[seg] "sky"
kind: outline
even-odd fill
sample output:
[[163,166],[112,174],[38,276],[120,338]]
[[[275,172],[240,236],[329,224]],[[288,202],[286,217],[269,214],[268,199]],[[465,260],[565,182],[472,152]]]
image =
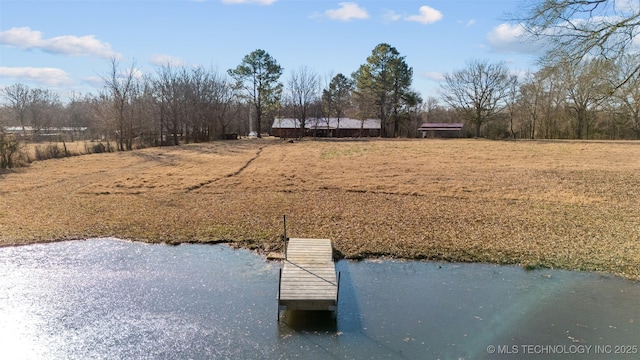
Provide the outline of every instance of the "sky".
[[364,63],[376,45],[386,43],[396,48],[414,72],[412,87],[425,98],[436,97],[444,74],[464,69],[470,61],[505,62],[511,71],[519,74],[536,70],[536,47],[519,40],[520,27],[506,20],[512,14],[518,12],[523,3],[519,0],[376,0],[342,1],[320,0],[0,0],[0,88],[17,83],[56,91],[63,98],[86,93],[97,94],[104,86],[103,78],[111,71],[111,59],[116,59],[122,71],[134,66],[140,74],[153,74],[163,65],[194,67],[199,66],[226,74],[227,70],[240,64],[244,56],[257,49],[264,49],[285,69],[281,81],[285,84],[291,73],[305,67],[317,73],[323,83],[339,72],[348,76]]

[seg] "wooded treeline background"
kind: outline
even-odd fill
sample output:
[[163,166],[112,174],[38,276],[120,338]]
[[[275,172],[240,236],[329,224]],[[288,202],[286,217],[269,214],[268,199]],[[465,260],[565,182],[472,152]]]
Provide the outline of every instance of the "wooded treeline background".
[[[446,75],[439,97],[431,96],[425,99],[410,88],[412,71],[396,53],[403,84],[392,83],[388,90],[370,69],[373,58],[350,76],[340,75],[321,76],[305,66],[295,71],[270,95],[271,101],[260,100],[263,119],[259,131],[269,133],[274,116],[297,118],[303,123],[310,118],[341,117],[382,119],[384,137],[417,137],[417,129],[422,122],[464,122],[469,136],[523,139],[640,139],[640,81],[636,78],[616,87],[625,77],[629,68],[638,65],[639,59],[629,56],[614,61],[590,60],[575,64],[569,62],[543,68],[537,72],[518,77],[510,74],[505,64],[471,61],[465,69]],[[52,90],[14,84],[3,89],[0,125],[32,129],[32,140],[48,140],[49,129],[67,127],[87,129],[81,132],[83,138],[113,141],[119,150],[129,150],[135,147],[165,145],[223,139],[228,134],[249,135],[251,118],[256,132],[256,105],[239,82],[226,74],[212,69],[164,66],[157,69],[154,75],[138,76],[134,63],[124,70],[113,60],[109,74],[103,76],[106,85],[96,94],[74,95],[66,102]],[[382,43],[383,57],[396,50]]]
[[439,93],[425,98],[412,88],[413,70],[395,48],[385,42],[376,46],[364,64],[350,74],[320,74],[304,66],[289,72],[287,79],[282,79],[283,68],[265,50],[259,49],[245,56],[237,67],[223,72],[213,69],[166,66],[158,67],[153,74],[141,74],[134,62],[125,68],[113,58],[108,71],[103,75],[104,87],[95,94],[74,94],[66,101],[50,89],[34,88],[18,83],[0,89],[0,154],[11,154],[21,138],[37,141],[81,138],[106,142],[109,149],[128,150],[140,147],[207,141],[245,135],[269,133],[275,116],[296,118],[302,129],[308,119],[333,117],[370,118],[380,119],[382,137],[416,137],[419,125],[424,122],[441,123],[464,122],[467,136],[503,139],[640,139],[640,8],[636,3],[607,0],[535,0],[512,20],[522,29],[522,40],[545,49],[537,72],[516,75],[504,64],[472,59],[463,69],[445,75]]

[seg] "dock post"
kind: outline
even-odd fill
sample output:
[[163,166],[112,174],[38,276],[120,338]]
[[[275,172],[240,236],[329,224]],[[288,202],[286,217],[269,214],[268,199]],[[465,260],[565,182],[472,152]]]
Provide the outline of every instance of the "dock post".
[[277,299],[278,297],[277,310],[277,322],[279,322],[280,318],[280,295],[281,291],[282,275],[282,268],[280,268],[279,273],[279,281],[278,292]]
[[336,299],[336,307],[337,309],[339,299],[340,281],[340,277],[341,273],[339,270],[338,275],[337,282]]
[[283,222],[284,232],[282,238],[283,236],[283,243],[284,249],[285,261],[287,258],[287,244],[286,225],[286,215],[283,215]]

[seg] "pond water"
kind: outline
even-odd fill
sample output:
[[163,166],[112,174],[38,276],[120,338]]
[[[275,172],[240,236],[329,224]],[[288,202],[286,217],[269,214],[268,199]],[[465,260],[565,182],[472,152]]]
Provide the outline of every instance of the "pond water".
[[336,264],[342,275],[338,314],[286,312],[277,323],[278,262],[271,262],[249,251],[232,249],[223,245],[153,245],[107,238],[0,248],[0,351],[6,359],[419,359],[549,359],[637,359],[640,345],[640,283],[602,274],[544,270],[524,271],[521,267],[405,261],[341,261]]

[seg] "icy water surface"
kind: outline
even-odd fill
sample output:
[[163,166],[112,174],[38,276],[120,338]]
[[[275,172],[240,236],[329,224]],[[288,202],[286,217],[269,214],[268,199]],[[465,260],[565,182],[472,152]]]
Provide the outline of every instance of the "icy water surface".
[[338,314],[285,312],[278,324],[276,298],[280,263],[267,261],[254,253],[221,245],[154,245],[110,239],[87,240],[0,248],[0,359],[408,359],[640,359],[640,284],[607,275],[561,271],[525,271],[518,267],[402,261],[337,262],[337,269],[342,272]]

